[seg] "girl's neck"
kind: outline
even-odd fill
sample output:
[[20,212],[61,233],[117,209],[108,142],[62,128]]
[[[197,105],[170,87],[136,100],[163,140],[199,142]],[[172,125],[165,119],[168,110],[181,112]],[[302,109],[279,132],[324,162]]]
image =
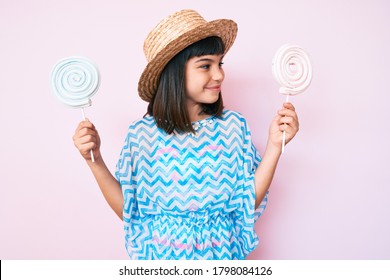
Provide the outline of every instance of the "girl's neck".
[[191,122],[196,122],[200,120],[206,119],[206,118],[210,117],[210,115],[202,113],[201,105],[199,104],[195,104],[197,105],[189,106],[188,105],[187,111],[188,109],[189,118]]

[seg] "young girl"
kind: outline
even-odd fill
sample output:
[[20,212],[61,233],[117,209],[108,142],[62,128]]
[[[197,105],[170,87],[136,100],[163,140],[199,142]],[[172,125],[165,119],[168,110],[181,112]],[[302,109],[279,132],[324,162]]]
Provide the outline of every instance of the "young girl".
[[[149,63],[140,77],[138,90],[141,98],[149,103],[146,116],[130,125],[119,159],[114,177],[107,168],[100,153],[100,137],[93,124],[87,120],[80,123],[73,138],[75,144],[91,169],[107,202],[124,222],[124,226],[127,251],[131,259],[243,259],[258,245],[258,238],[254,230],[254,224],[264,210],[267,202],[267,195],[281,152],[282,133],[286,130],[286,142],[290,141],[298,131],[298,122],[294,107],[291,103],[285,103],[271,123],[265,153],[261,159],[251,140],[251,134],[245,119],[240,113],[223,109],[221,89],[224,78],[223,58],[233,43],[237,33],[237,24],[231,20],[224,19],[207,22],[194,10],[182,10],[161,21],[146,38],[144,50]],[[95,162],[91,162],[90,149],[94,152]]]

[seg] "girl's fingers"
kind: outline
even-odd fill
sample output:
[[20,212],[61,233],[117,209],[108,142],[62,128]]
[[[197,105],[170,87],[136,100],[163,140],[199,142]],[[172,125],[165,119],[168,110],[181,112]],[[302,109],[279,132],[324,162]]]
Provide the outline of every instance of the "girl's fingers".
[[291,103],[287,102],[289,103],[284,103],[282,108],[279,111],[278,109],[278,114],[282,116],[288,116],[297,118],[297,115],[295,111],[295,107]]
[[279,123],[279,125],[283,125],[285,124],[294,128],[294,129],[298,129],[299,127],[299,123],[295,118],[291,117],[281,117]]
[[78,147],[80,151],[80,152],[85,153],[89,153],[91,149],[92,151],[96,146],[95,142],[90,142],[83,144],[79,145],[79,147]]
[[280,109],[278,112],[279,115],[284,116],[288,116],[297,118],[297,114],[296,113],[294,110],[286,109]]
[[89,159],[91,158],[91,151],[93,151],[95,147],[95,143],[91,142],[90,143],[84,144],[78,147],[80,153],[84,158]]
[[295,107],[290,103],[283,103],[283,109],[278,110],[277,114],[271,124],[269,132],[273,142],[276,143],[281,143],[284,132],[286,133],[286,144],[295,136],[299,129],[298,117],[295,111]]
[[299,129],[299,124],[298,124],[294,122],[292,123],[283,123],[279,125],[279,129],[280,131],[289,130],[289,132],[291,128],[291,131],[296,131],[296,133]]
[[294,118],[292,117],[286,116],[284,116],[280,118],[279,123],[280,124],[290,124],[294,122]]
[[88,135],[81,138],[77,139],[74,143],[80,152],[81,153],[85,155],[89,154],[91,150],[95,149],[97,146],[96,138],[89,135]]
[[97,132],[96,129],[88,127],[81,126],[81,127],[76,130],[73,138],[74,140],[81,137],[88,135],[97,136]]
[[283,107],[287,109],[289,109],[295,111],[295,108],[292,103],[288,102],[284,102],[286,103],[283,103]]
[[279,130],[282,132],[286,131],[286,133],[290,133],[294,131],[294,128],[290,126],[287,124],[283,124],[279,126]]
[[85,121],[81,121],[76,129],[77,130],[74,132],[78,133],[76,132],[84,128],[95,129],[94,125],[88,120],[83,120]]
[[73,137],[73,141],[76,147],[78,147],[81,151],[83,145],[87,144],[92,143],[92,144],[94,148],[97,144],[98,140],[98,134],[96,130],[92,128],[88,125],[85,127],[81,124],[78,129],[76,131]]
[[94,125],[87,119],[80,122],[75,131],[73,136],[73,140],[74,144],[79,151],[85,159],[91,159],[91,152],[93,151],[95,158],[98,153],[99,155],[100,140],[99,135]]
[[91,135],[86,135],[82,137],[81,136],[78,140],[78,143],[82,145],[84,144],[91,143],[91,142],[96,143],[96,139],[97,140],[95,136]]
[[97,131],[95,129],[87,128],[82,128],[79,132],[78,134],[79,136],[80,137],[88,135],[92,135],[95,136],[97,135]]

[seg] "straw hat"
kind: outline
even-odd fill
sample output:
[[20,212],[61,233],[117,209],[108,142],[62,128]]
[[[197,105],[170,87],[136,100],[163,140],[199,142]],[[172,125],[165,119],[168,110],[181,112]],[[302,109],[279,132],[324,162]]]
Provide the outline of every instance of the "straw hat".
[[156,91],[159,79],[162,71],[166,65],[175,55],[188,46],[198,41],[211,36],[217,36],[221,38],[225,47],[225,53],[230,49],[237,35],[237,25],[234,21],[226,19],[221,19],[208,22],[194,10],[183,10],[177,12],[161,21],[148,35],[144,43],[144,52],[147,59],[148,63],[141,76],[138,85],[139,96],[144,100],[148,102],[151,100]]

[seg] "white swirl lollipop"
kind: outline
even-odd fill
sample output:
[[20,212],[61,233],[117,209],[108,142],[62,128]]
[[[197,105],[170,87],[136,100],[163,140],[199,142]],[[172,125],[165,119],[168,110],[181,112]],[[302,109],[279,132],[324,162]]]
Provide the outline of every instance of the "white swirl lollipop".
[[[273,59],[272,71],[275,78],[281,86],[279,92],[286,95],[286,102],[289,102],[289,95],[296,95],[302,92],[310,85],[312,78],[312,68],[308,53],[300,47],[296,45],[285,44],[278,49]],[[286,138],[286,134],[284,130],[283,134],[282,153],[284,152]]]
[[[51,88],[54,94],[62,103],[75,108],[81,108],[84,121],[86,119],[84,111],[84,107],[89,107],[92,103],[91,98],[98,90],[100,83],[100,74],[96,65],[88,59],[84,57],[69,57],[61,60],[56,64],[51,73]],[[91,152],[91,158],[94,163],[94,157],[92,149]]]

